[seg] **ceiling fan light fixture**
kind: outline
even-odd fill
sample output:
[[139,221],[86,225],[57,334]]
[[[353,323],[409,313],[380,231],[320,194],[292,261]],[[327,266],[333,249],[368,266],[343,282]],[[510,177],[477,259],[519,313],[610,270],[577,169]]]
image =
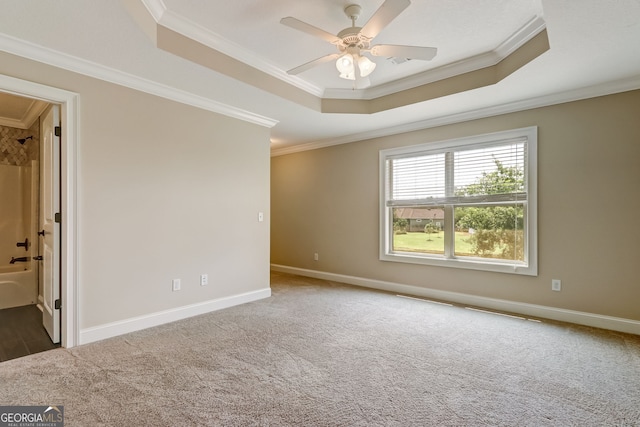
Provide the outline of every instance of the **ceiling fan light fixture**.
[[376,64],[368,58],[364,56],[360,56],[358,59],[358,67],[360,71],[360,75],[363,77],[367,77],[369,75],[375,70],[376,66]]
[[340,73],[340,77],[344,79],[353,80],[355,79],[355,75],[354,58],[351,54],[347,53],[347,54],[343,55],[337,59],[336,63],[336,67]]

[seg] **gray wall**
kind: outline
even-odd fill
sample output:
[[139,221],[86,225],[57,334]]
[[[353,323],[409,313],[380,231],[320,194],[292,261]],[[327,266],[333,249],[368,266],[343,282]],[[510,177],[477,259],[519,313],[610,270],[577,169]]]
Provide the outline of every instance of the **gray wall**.
[[[392,136],[272,158],[271,204],[272,208],[271,257],[272,264],[402,284],[630,319],[640,320],[640,281],[638,267],[640,237],[639,216],[640,154],[640,91],[624,93]],[[534,277],[379,261],[379,193],[378,150],[524,127],[538,126],[539,137],[538,190],[538,214],[539,276]],[[562,292],[551,292],[551,278],[562,280]],[[615,221],[603,221],[603,217],[616,217]],[[315,252],[319,252],[319,262],[312,259]],[[356,218],[359,227],[352,227]]]

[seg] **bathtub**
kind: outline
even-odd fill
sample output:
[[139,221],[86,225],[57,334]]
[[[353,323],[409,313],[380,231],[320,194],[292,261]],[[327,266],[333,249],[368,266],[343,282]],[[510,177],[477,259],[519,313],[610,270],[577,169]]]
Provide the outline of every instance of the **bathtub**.
[[35,304],[37,300],[38,289],[35,271],[32,269],[25,270],[25,265],[16,264],[14,265],[0,266],[0,309]]

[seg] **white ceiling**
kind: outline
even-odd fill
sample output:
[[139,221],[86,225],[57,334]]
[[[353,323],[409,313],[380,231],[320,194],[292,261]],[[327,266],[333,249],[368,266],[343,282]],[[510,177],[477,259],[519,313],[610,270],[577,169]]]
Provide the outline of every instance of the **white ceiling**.
[[[547,26],[550,49],[497,84],[369,115],[322,113],[161,50],[130,12],[135,1],[138,6],[142,0],[68,0],[62,1],[0,0],[0,50],[26,56],[89,75],[113,77],[115,71],[148,85],[153,84],[189,95],[278,121],[272,129],[272,150],[280,153],[355,140],[590,96],[640,88],[640,0],[618,0],[611,2],[596,0],[414,0],[411,5],[374,39],[375,43],[435,46],[439,54],[431,61],[412,61],[397,65],[384,58],[376,58],[377,68],[371,76],[373,89],[392,86],[397,79],[423,78],[493,52],[533,22]],[[333,64],[327,63],[291,78],[284,71],[334,51],[333,45],[279,24],[281,17],[292,16],[334,34],[351,24],[342,11],[345,5],[354,2],[361,4],[364,12],[356,24],[362,26],[381,4],[383,0],[233,0],[143,0],[149,15],[162,25],[189,35],[202,35],[209,46],[319,97],[358,97],[363,95],[351,90],[348,82],[339,78]]]

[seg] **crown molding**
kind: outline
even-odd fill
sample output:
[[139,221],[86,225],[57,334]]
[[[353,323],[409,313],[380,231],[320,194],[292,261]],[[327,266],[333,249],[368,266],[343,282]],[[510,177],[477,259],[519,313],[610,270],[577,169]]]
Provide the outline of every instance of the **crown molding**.
[[23,122],[22,120],[6,118],[4,117],[0,117],[0,126],[9,127],[19,129],[26,129],[29,127],[25,127]]
[[525,24],[511,35],[492,51],[393,81],[362,90],[321,88],[306,81],[299,77],[289,75],[282,69],[233,42],[171,10],[167,9],[162,0],[141,0],[157,24],[237,60],[320,98],[331,99],[370,100],[441,80],[495,65],[547,28],[543,16],[535,15]]
[[30,128],[45,110],[49,104],[45,102],[38,100],[33,100],[28,110],[27,110],[22,118],[22,121],[26,129]]
[[[240,73],[243,82],[322,113],[370,114],[496,83],[522,66],[524,58],[529,62],[549,48],[545,22],[541,15],[537,14],[503,41],[493,50],[474,57],[361,91],[327,89],[320,95],[316,87],[310,92],[309,86],[302,86],[280,69],[237,44],[165,7],[161,0],[138,0],[143,2],[152,13],[156,27],[155,42],[157,47],[233,78],[239,77],[235,67],[241,64],[248,69]],[[265,85],[266,79],[276,79],[285,84]],[[518,58],[517,51],[524,51],[524,56]],[[301,92],[290,92],[295,88]],[[230,63],[230,67],[225,67],[226,62]]]
[[0,33],[0,50],[8,53],[84,75],[157,96],[251,123],[270,128],[276,125],[279,121],[259,115],[200,96],[140,77],[64,53],[4,34]]
[[603,96],[640,89],[640,76],[629,78],[587,87],[527,99],[511,103],[481,108],[455,114],[447,115],[401,125],[354,134],[341,137],[321,140],[293,146],[271,149],[271,156],[273,157],[349,143],[421,130],[516,112]]
[[145,7],[156,22],[157,23],[162,19],[164,14],[167,10],[166,6],[162,0],[142,0],[142,2]]
[[498,62],[510,55],[542,31],[546,29],[546,23],[542,16],[537,15],[533,17],[525,24],[521,28],[517,30],[497,47],[494,51],[499,59],[500,58]]

